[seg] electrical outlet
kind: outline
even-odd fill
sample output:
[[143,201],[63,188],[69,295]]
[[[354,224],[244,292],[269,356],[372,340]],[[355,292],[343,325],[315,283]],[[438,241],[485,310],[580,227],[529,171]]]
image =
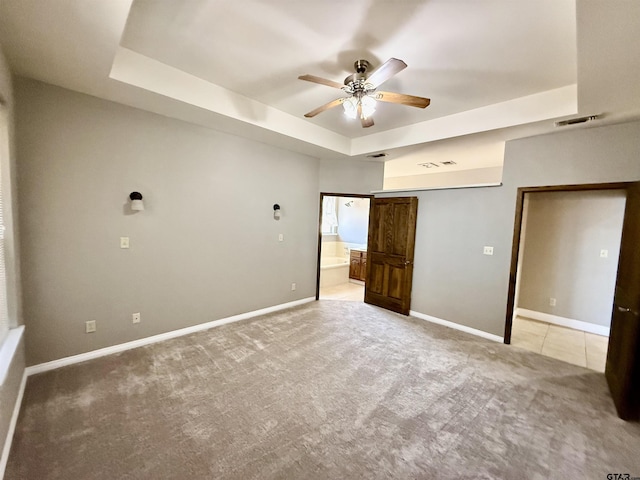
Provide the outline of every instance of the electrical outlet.
[[120,248],[123,249],[128,249],[129,247],[129,237],[120,237]]
[[551,297],[549,300],[549,305],[552,306],[556,306],[556,298]]
[[135,324],[140,323],[141,319],[140,313],[133,313],[132,316],[132,323]]
[[86,327],[86,333],[92,333],[96,331],[96,321],[94,320],[90,320],[92,321],[86,321],[85,325]]
[[484,246],[483,253],[485,255],[493,255],[493,247],[491,246]]
[[292,283],[291,286],[291,291],[295,291],[296,289],[296,283]]

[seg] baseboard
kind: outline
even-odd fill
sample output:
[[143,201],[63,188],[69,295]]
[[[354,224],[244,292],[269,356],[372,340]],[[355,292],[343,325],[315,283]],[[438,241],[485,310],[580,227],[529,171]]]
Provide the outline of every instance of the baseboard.
[[309,297],[303,299],[241,314],[217,320],[180,329],[112,346],[35,365],[26,368],[26,375],[28,376],[52,370],[66,366],[90,360],[136,348],[191,334],[197,332],[240,321],[274,312],[315,301],[315,297]]
[[519,316],[541,321],[586,332],[609,337],[610,332],[610,327],[603,326],[568,318],[521,308],[516,308],[516,315]]
[[4,478],[5,471],[7,464],[10,451],[22,403],[22,401],[26,385],[27,376],[26,369],[23,374],[17,397],[15,403],[4,445],[0,459],[0,480]]
[[420,319],[424,320],[458,330],[477,336],[497,342],[502,343],[504,342],[504,338],[500,336],[462,325],[435,317],[411,310],[410,315]]
[[2,342],[2,346],[0,348],[0,387],[4,384],[10,368],[13,363],[13,359],[24,334],[24,325],[18,326],[20,327],[10,329],[6,339]]

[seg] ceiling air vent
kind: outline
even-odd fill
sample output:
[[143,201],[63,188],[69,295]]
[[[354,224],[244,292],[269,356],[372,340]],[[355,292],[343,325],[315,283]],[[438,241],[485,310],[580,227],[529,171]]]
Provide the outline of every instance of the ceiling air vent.
[[375,158],[375,159],[379,158],[383,158],[387,156],[387,154],[385,153],[377,153],[375,154],[367,155],[367,158]]
[[599,115],[588,115],[590,116],[579,117],[561,121],[555,121],[555,127],[560,127],[583,123],[595,120],[599,118]]
[[422,166],[426,168],[438,168],[441,166],[450,166],[458,164],[456,162],[451,160],[446,160],[448,161],[434,162],[428,162],[417,164],[418,166]]

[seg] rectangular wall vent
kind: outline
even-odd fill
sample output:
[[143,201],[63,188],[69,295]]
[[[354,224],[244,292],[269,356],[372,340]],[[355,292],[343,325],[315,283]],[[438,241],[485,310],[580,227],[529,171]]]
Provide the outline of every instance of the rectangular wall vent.
[[560,121],[555,121],[555,127],[560,127],[583,123],[595,120],[599,118],[599,115],[591,115]]

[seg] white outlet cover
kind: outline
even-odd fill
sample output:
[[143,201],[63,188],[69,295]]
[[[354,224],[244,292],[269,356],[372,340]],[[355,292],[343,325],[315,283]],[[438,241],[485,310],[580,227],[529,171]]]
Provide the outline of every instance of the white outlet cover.
[[129,237],[120,237],[120,248],[123,249],[128,249],[129,247]]
[[608,258],[608,250],[604,249],[603,248],[600,252],[600,257],[603,258]]
[[493,255],[493,247],[491,246],[484,246],[483,253],[485,255]]
[[90,321],[88,321],[85,323],[86,329],[86,333],[92,333],[96,331],[96,321],[94,320]]

